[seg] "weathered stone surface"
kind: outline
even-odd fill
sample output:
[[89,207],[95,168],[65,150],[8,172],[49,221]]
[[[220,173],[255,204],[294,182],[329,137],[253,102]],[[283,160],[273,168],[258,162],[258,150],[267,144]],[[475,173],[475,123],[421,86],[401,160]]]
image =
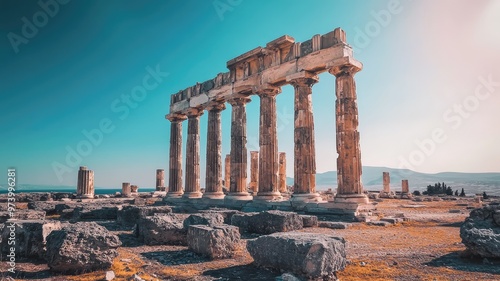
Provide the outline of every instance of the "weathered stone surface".
[[181,214],[161,214],[163,215],[147,216],[149,217],[140,218],[137,224],[136,234],[141,241],[148,245],[186,245],[186,237],[187,231],[184,229],[183,222],[187,217],[187,215]]
[[230,189],[230,185],[231,165],[231,158],[230,154],[227,154],[225,157],[225,165],[224,182],[225,189],[229,191]]
[[[46,215],[45,211],[27,210],[17,210],[12,214],[15,215],[11,218],[13,219],[22,220],[44,220]],[[9,219],[11,219],[10,214],[9,212],[5,211],[1,212],[0,213],[0,223],[4,223],[5,222]]]
[[462,239],[462,243],[466,246],[469,253],[478,256],[485,258],[500,258],[500,229],[499,218],[500,206],[493,206],[489,205],[482,208],[476,209],[471,212],[470,215],[461,226],[460,231],[460,235]]
[[297,277],[290,273],[284,273],[280,276],[275,278],[275,281],[302,281],[304,280],[298,277]]
[[218,213],[201,213],[197,214],[193,214],[184,220],[183,225],[185,230],[188,230],[190,225],[202,225],[213,226],[220,225],[224,224],[224,217],[222,214]]
[[200,117],[204,111],[194,108],[187,113],[188,119],[188,132],[186,146],[186,162],[185,185],[185,191],[182,197],[189,198],[198,198],[202,197],[202,193],[200,191],[200,130],[199,125]]
[[337,178],[338,184],[337,195],[363,194],[363,189],[361,179],[362,169],[358,127],[358,113],[356,87],[354,76],[361,68],[357,65],[350,65],[348,64],[330,69],[330,73],[336,76],[336,140],[338,157],[337,160]]
[[217,213],[221,214],[224,218],[224,224],[231,224],[231,219],[233,215],[238,214],[242,214],[242,212],[237,210],[227,209],[211,209],[207,210],[202,210],[199,212],[204,213]]
[[49,268],[56,272],[73,273],[71,274],[105,269],[110,267],[114,258],[118,255],[116,248],[121,245],[119,238],[103,227],[94,222],[77,222],[79,223],[65,225],[61,230],[52,231],[47,238],[47,260]]
[[105,276],[105,280],[107,281],[111,281],[111,280],[115,279],[115,275],[114,271],[107,271]]
[[156,191],[165,191],[165,182],[164,177],[165,179],[165,173],[163,169],[157,169],[156,172]]
[[145,198],[137,197],[133,199],[132,204],[136,206],[143,206],[147,205],[147,200]]
[[43,211],[44,212],[48,215],[53,215],[57,213],[55,208],[56,204],[55,202],[49,202],[38,201],[34,202],[29,202],[28,205],[28,209],[39,211]]
[[386,193],[390,193],[390,176],[389,172],[383,172],[383,192]]
[[258,191],[256,199],[271,200],[276,199],[280,199],[281,195],[279,191],[278,180],[278,171],[279,167],[278,152],[277,129],[277,120],[276,97],[281,92],[281,88],[277,87],[268,87],[257,91],[260,98],[260,111],[259,134],[259,146],[260,148],[258,168]]
[[392,223],[385,221],[371,221],[367,223],[370,225],[376,226],[380,226],[384,227],[391,226],[392,224]]
[[35,258],[42,259],[45,255],[45,245],[47,236],[54,230],[61,229],[61,223],[57,221],[31,220],[12,220],[5,223],[6,227],[3,228],[0,241],[2,241],[1,246],[1,251],[4,258],[10,253],[10,249],[13,245],[9,245],[9,239],[11,232],[15,234],[15,250],[17,262],[24,258]]
[[252,192],[255,196],[259,188],[259,151],[250,151],[250,179],[249,188]]
[[16,202],[29,202],[46,201],[50,200],[53,197],[51,193],[45,192],[30,192],[28,193],[16,193]]
[[319,78],[315,75],[307,72],[298,73],[297,77],[287,78],[294,87],[295,91],[294,111],[295,109],[294,134],[294,194],[306,194],[315,193],[316,178],[316,162],[315,158],[316,154],[314,132],[314,121],[312,103],[312,86],[317,83]]
[[131,197],[131,184],[127,182],[123,182],[125,183],[122,183],[122,191],[121,193],[122,197]]
[[284,232],[296,230],[303,228],[303,222],[301,217],[297,214],[293,212],[288,212],[272,210],[273,211],[266,211],[258,213],[238,214],[232,215],[231,224],[240,227],[241,232],[246,232],[262,234],[269,234],[277,232]]
[[197,253],[208,257],[212,259],[228,258],[233,256],[234,252],[240,247],[240,235],[238,227],[229,225],[218,225],[214,226],[196,225],[191,225],[188,230],[187,239],[189,249]]
[[230,182],[230,189],[229,194],[225,196],[227,200],[252,200],[252,198],[247,191],[247,149],[246,145],[247,141],[247,129],[246,104],[251,101],[250,98],[242,96],[243,97],[234,98],[228,101],[232,105],[231,134],[231,152],[230,160],[231,162],[230,167],[231,171]]
[[280,152],[279,155],[279,163],[278,182],[278,189],[280,193],[284,193],[288,192],[287,188],[286,179],[286,153],[284,152]]
[[317,216],[309,215],[300,215],[300,216],[302,219],[303,223],[303,227],[311,227],[318,226],[318,218]]
[[212,103],[207,107],[208,113],[207,139],[206,160],[206,176],[205,191],[203,195],[204,198],[219,199],[225,198],[224,197],[222,182],[222,161],[221,157],[222,149],[222,145],[221,112],[225,107],[224,103]]
[[76,221],[81,220],[117,220],[117,213],[121,206],[114,206],[106,205],[108,206],[96,205],[91,204],[84,207],[78,207],[74,209],[72,219]]
[[172,208],[168,206],[126,206],[119,210],[118,209],[117,216],[117,222],[124,226],[131,226],[135,225],[140,218],[148,216],[152,216],[156,214],[168,213],[172,213]]
[[166,118],[171,121],[170,142],[169,165],[169,183],[167,197],[178,197],[183,194],[182,181],[182,122],[188,118],[184,115],[180,114],[169,114]]
[[494,220],[496,224],[496,225],[500,226],[500,210],[496,210],[494,214],[493,215]]
[[318,224],[319,227],[323,227],[333,229],[346,229],[350,227],[351,225],[350,223],[340,222],[321,221],[320,221]]
[[247,248],[255,263],[258,266],[271,268],[283,271],[288,271],[307,278],[325,278],[322,280],[335,279],[335,272],[344,269],[346,265],[345,239],[326,235],[311,233],[305,233],[291,232],[289,233],[278,233],[262,236],[256,239],[249,240],[247,243]]
[[408,180],[402,180],[402,193],[409,193],[409,189]]
[[84,198],[88,198],[93,199],[94,197],[94,173],[92,170],[88,170],[86,166],[81,166],[79,169],[78,173],[77,190],[77,197]]

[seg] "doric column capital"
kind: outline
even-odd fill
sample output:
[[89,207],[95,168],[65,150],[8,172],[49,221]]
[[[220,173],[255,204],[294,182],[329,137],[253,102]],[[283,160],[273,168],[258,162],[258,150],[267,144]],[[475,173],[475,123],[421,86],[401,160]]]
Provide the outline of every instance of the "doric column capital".
[[304,71],[287,76],[286,81],[295,87],[311,86],[319,81],[319,77],[315,74],[310,72]]
[[329,65],[325,66],[329,69],[329,73],[337,77],[347,75],[353,75],[362,69],[363,66],[361,62],[358,61],[351,57],[347,57],[349,58],[343,58],[342,60],[334,64],[336,65]]
[[281,93],[281,87],[269,86],[264,87],[266,88],[261,88],[256,90],[256,94],[260,96],[260,97],[275,96]]
[[197,108],[188,108],[185,112],[186,116],[189,118],[196,118],[202,116],[204,112],[203,108],[195,107]]
[[212,101],[207,104],[206,109],[208,111],[221,111],[226,109],[225,101]]
[[233,97],[228,100],[228,104],[229,103],[233,106],[241,106],[246,104],[247,103],[251,102],[251,101],[250,97],[246,96],[238,95],[240,96]]
[[172,122],[176,122],[183,121],[187,119],[187,116],[185,114],[179,113],[171,113],[167,115],[166,114],[165,118]]

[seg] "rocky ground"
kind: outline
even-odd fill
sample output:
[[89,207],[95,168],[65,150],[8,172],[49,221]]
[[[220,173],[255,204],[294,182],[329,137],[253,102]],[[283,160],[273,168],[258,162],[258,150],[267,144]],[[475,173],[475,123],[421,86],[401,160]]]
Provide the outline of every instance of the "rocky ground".
[[[394,225],[378,226],[362,223],[354,223],[346,229],[333,229],[321,227],[303,228],[300,232],[322,233],[343,237],[347,242],[347,256],[349,263],[345,270],[337,273],[340,280],[500,280],[500,260],[472,259],[460,256],[465,249],[460,237],[460,227],[473,207],[481,207],[470,198],[453,201],[433,201],[416,202],[409,200],[385,199],[380,201],[377,207],[379,217],[404,216],[407,220]],[[139,242],[133,234],[132,227],[126,228],[117,225],[115,221],[102,221],[97,222],[120,237],[122,244],[118,249],[119,256],[115,258],[111,269],[117,277],[113,280],[128,280],[135,275],[145,280],[273,280],[282,273],[257,268],[252,265],[253,260],[243,245],[233,258],[211,261],[188,251],[187,246],[146,246]],[[27,263],[17,263],[18,280],[105,280],[106,270],[74,276],[68,275],[53,275],[45,263]],[[8,265],[4,262],[0,262],[1,272],[6,272]],[[250,235],[242,238],[253,238],[258,235]]]

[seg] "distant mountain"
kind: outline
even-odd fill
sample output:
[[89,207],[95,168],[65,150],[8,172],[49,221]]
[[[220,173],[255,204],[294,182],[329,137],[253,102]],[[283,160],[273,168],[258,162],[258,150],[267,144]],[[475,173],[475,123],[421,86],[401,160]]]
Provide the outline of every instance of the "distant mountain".
[[[382,175],[383,172],[389,172],[391,181],[391,189],[397,190],[401,188],[401,179],[409,179],[410,190],[425,190],[426,186],[438,182],[443,182],[455,189],[459,189],[464,188],[469,193],[475,193],[480,190],[500,195],[500,173],[467,173],[447,172],[431,174],[415,172],[407,169],[399,169],[383,167],[363,166],[363,172],[362,177],[363,183],[366,189],[379,190],[383,184]],[[319,173],[316,176],[316,184],[318,189],[337,188],[337,171],[327,171],[329,172]],[[293,185],[293,178],[287,177],[287,185]]]

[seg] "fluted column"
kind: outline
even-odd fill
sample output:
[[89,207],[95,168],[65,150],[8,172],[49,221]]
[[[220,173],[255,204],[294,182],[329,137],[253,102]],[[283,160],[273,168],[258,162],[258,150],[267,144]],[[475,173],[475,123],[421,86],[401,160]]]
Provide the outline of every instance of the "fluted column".
[[169,169],[169,183],[167,197],[178,197],[182,196],[183,192],[182,183],[182,122],[188,118],[184,115],[180,114],[169,114],[166,118],[171,121],[170,142]]
[[252,200],[252,196],[247,191],[247,151],[246,144],[247,140],[246,133],[246,105],[251,99],[247,97],[239,97],[237,98],[232,98],[229,102],[232,107],[231,130],[231,154],[230,158],[231,160],[230,192],[225,198],[229,200]]
[[259,186],[257,195],[255,199],[267,200],[280,199],[281,195],[279,191],[278,182],[278,165],[279,167],[278,158],[277,127],[276,96],[282,91],[278,86],[258,91],[260,99],[260,110],[259,143],[260,148],[259,161]]
[[230,188],[230,182],[231,168],[230,170],[231,162],[231,158],[230,154],[227,154],[225,158],[225,167],[224,182],[224,186],[229,192]]
[[186,146],[186,163],[185,186],[185,191],[183,195],[184,198],[201,198],[202,194],[200,191],[200,132],[199,123],[200,117],[203,113],[203,109],[193,109],[195,108],[189,110],[187,114],[188,118],[188,132]]
[[336,76],[336,146],[338,155],[337,162],[337,179],[338,183],[337,194],[335,198],[335,202],[368,202],[368,198],[363,192],[363,188],[361,179],[362,169],[358,127],[358,114],[356,88],[354,74],[362,69],[361,63],[352,60],[352,63],[331,68],[329,72]]
[[77,196],[78,198],[82,198],[93,199],[94,197],[94,173],[92,170],[88,170],[86,166],[81,166],[79,169],[78,173],[77,186]]
[[315,189],[316,179],[315,143],[314,132],[314,120],[312,104],[312,86],[319,81],[316,75],[306,72],[301,72],[286,78],[294,86],[295,92],[295,116],[294,141],[295,145],[294,152],[294,187],[293,200],[304,201],[317,200],[319,196]]
[[280,193],[285,193],[287,192],[286,177],[286,153],[284,152],[280,152],[279,155],[279,165],[278,180],[278,184]]
[[409,180],[405,179],[403,180],[402,181],[402,194],[404,195],[408,195],[409,193],[409,186],[408,181]]
[[250,179],[249,188],[254,196],[256,194],[259,188],[259,151],[250,151]]
[[121,193],[122,197],[131,197],[131,184],[127,182],[123,182],[125,183],[122,183],[122,191]]
[[221,111],[226,108],[223,102],[210,104],[207,108],[208,112],[207,146],[206,153],[206,178],[204,198],[217,199],[223,199],[224,197],[222,182],[222,161],[221,157],[222,149],[221,122]]
[[156,172],[156,191],[165,191],[165,179],[164,181],[165,174],[163,169],[157,169]]

